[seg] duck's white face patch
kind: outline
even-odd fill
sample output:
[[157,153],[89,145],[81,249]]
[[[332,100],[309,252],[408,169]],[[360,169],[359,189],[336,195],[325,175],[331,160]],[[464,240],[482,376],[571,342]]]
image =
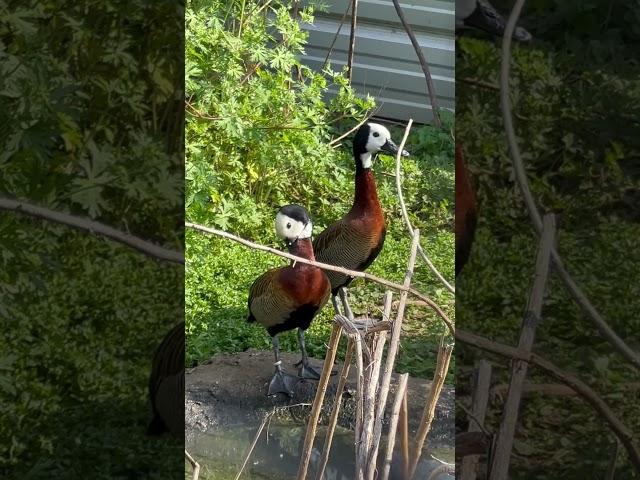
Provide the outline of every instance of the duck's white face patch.
[[370,154],[374,154],[380,151],[385,144],[391,137],[390,133],[388,129],[382,125],[375,123],[369,123],[370,130],[368,140],[365,148]]
[[287,240],[292,240],[310,238],[312,233],[312,223],[310,220],[306,225],[302,222],[292,218],[280,212],[276,215],[275,224],[276,233],[278,237]]

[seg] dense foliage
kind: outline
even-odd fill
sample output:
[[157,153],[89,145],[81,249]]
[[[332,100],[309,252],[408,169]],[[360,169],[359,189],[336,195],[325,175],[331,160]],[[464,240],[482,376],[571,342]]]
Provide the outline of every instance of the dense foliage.
[[[276,240],[272,221],[279,205],[298,202],[310,211],[316,234],[348,210],[353,199],[353,161],[348,138],[340,148],[332,148],[328,142],[346,130],[374,106],[371,99],[358,99],[350,88],[341,72],[333,72],[329,66],[321,72],[312,71],[299,61],[307,36],[290,12],[291,2],[277,1],[262,9],[256,1],[193,1],[188,4],[186,29],[186,96],[188,100],[186,135],[186,219],[224,229],[246,238],[283,248]],[[218,352],[238,352],[249,348],[270,349],[270,338],[260,326],[247,324],[247,294],[252,281],[268,268],[285,263],[281,260],[220,239],[209,238],[188,230],[186,294],[187,362],[190,366]],[[453,176],[452,117],[445,115],[446,126],[441,130],[426,126],[414,130],[407,147],[414,155],[403,163],[403,185],[412,220],[423,232],[423,243],[447,278],[453,278]],[[371,268],[372,273],[400,282],[405,272],[410,240],[402,225],[393,176],[394,159],[382,155],[375,164],[380,199],[387,216],[389,230],[384,250]],[[421,377],[433,373],[433,350],[444,330],[431,313],[412,307],[399,367]],[[356,313],[378,313],[383,291],[376,286],[354,281],[352,291]],[[423,266],[419,265],[415,283],[453,315],[453,298]],[[323,356],[332,314],[327,307],[308,332],[308,349],[312,355]],[[294,333],[281,335],[282,350],[298,351]],[[312,22],[312,8],[299,11],[302,22]],[[339,92],[332,97],[327,95],[329,89]],[[394,131],[397,142],[402,132]]]
[[[182,268],[157,263],[129,249],[82,232],[4,211],[0,213],[0,461],[1,478],[164,478],[183,461],[181,443],[171,439],[149,440],[144,433],[150,417],[147,389],[152,353],[166,331],[183,318]],[[182,17],[180,4],[152,5],[143,1],[67,2],[53,0],[46,2],[0,2],[0,195],[35,203],[52,209],[94,219],[173,248],[181,248],[182,200],[183,62],[181,52],[173,58],[167,57],[167,45],[181,43]]]
[[[637,134],[639,113],[638,12],[631,2],[561,2],[540,0],[529,2],[523,25],[530,27],[535,38],[533,45],[515,46],[511,84],[516,127],[532,190],[542,210],[558,213],[558,246],[568,270],[617,333],[637,350],[639,335],[637,268],[640,258],[636,245],[640,232],[637,204],[640,193],[640,142]],[[463,143],[478,191],[480,210],[479,229],[470,262],[459,281],[457,293],[457,324],[508,344],[516,343],[533,272],[537,242],[513,180],[496,90],[480,87],[477,81],[498,82],[500,42],[467,36],[458,41],[457,76],[477,82],[457,90],[457,139]],[[524,402],[517,438],[512,478],[590,478],[603,475],[613,451],[614,437],[601,419],[579,399],[533,396]],[[637,380],[637,374],[601,337],[574,302],[553,274],[534,349],[595,387],[632,431],[640,432],[638,393],[626,394],[624,384]],[[468,373],[480,352],[458,345],[458,372]],[[631,469],[625,454],[621,453],[615,478],[631,478]],[[555,382],[532,369],[533,382]],[[497,367],[495,382],[506,381],[506,371]],[[490,418],[490,428],[497,428],[498,416]],[[468,386],[461,385],[459,391],[468,393]],[[503,359],[496,359],[495,365],[505,364]]]

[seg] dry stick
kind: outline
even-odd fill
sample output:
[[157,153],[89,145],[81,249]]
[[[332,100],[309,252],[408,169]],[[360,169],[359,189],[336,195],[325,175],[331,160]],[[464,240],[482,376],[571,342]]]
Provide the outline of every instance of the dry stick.
[[260,426],[248,451],[246,455],[243,463],[238,473],[235,478],[235,480],[239,480],[248,462],[253,451],[264,428],[266,424],[269,419],[275,412],[275,410],[268,414],[264,417]]
[[[400,146],[396,155],[396,163],[395,178],[397,191],[403,219],[406,227],[410,235],[413,235],[413,230],[414,230],[409,218],[402,190],[401,181],[401,162],[402,152],[413,122],[413,119],[409,119]],[[455,289],[441,274],[436,268],[431,261],[420,244],[418,247],[418,251],[420,255],[434,275],[437,277],[450,292],[455,294]]]
[[335,139],[329,142],[329,146],[335,145],[345,138],[350,135],[361,127],[365,123],[371,118],[372,118],[375,113],[377,113],[377,110],[374,110],[368,114],[365,118],[354,127],[346,132]]
[[253,249],[266,252],[301,263],[315,266],[324,270],[334,271],[340,273],[356,278],[362,278],[369,281],[383,285],[387,287],[398,291],[410,293],[424,302],[441,318],[448,328],[451,334],[454,334],[454,327],[452,322],[440,307],[432,300],[413,288],[407,287],[367,273],[343,268],[328,264],[309,260],[303,257],[296,256],[273,248],[255,243],[221,230],[211,228],[189,222],[185,222],[185,226],[194,230],[228,239],[236,242]]
[[199,463],[190,455],[186,449],[185,450],[185,456],[191,465],[193,470],[192,479],[193,480],[198,480],[199,477],[200,467]]
[[[577,392],[571,388],[563,384],[547,383],[524,383],[522,391],[523,395],[532,395],[534,394],[548,396],[576,396]],[[507,394],[508,388],[508,384],[498,384],[491,387],[489,394],[493,402]],[[635,391],[640,390],[640,382],[631,382],[625,384],[619,385],[619,389],[623,391]],[[613,391],[603,395],[605,397],[611,395],[619,395],[619,391]]]
[[[489,480],[504,480],[508,478],[508,471],[522,393],[522,387],[526,378],[528,365],[526,361],[516,360],[512,363],[511,376],[507,398],[503,408],[503,415],[491,461]],[[548,279],[550,264],[550,252],[555,240],[555,216],[551,214],[546,214],[543,221],[543,232],[537,257],[535,269],[535,280],[529,297],[528,308],[523,320],[518,349],[523,352],[528,352],[532,349],[535,337],[535,331],[539,322]]]
[[348,79],[350,85],[352,78],[353,63],[353,59],[355,48],[356,29],[357,19],[358,0],[352,0],[351,28],[350,34],[350,38],[347,63],[348,73]]
[[140,238],[121,231],[101,223],[92,220],[55,211],[24,202],[0,197],[0,210],[5,210],[14,211],[18,213],[64,225],[105,237],[109,239],[125,245],[156,259],[180,264],[184,264],[184,256],[182,252],[164,248]]
[[[401,294],[396,318],[392,328],[392,334],[383,376],[379,391],[378,400],[378,404],[374,426],[372,446],[372,450],[369,455],[367,470],[369,473],[368,480],[372,480],[375,470],[380,440],[382,433],[382,422],[384,415],[392,375],[398,350],[402,325],[408,293],[405,289]],[[405,275],[403,286],[409,288],[415,265],[420,234],[419,230],[415,229],[412,241],[410,257],[408,263],[407,271]]]
[[[385,332],[380,335],[376,335],[373,344],[376,346],[372,349],[374,352],[371,359],[372,366],[369,376],[365,377],[366,381],[365,392],[363,430],[363,446],[361,460],[363,463],[363,468],[365,468],[372,444],[373,430],[373,424],[375,417],[376,401],[375,401],[379,383],[379,377],[387,334]],[[388,290],[385,294],[383,308],[383,318],[389,318],[391,313],[392,305],[392,293]]]
[[[516,179],[522,194],[533,225],[539,236],[542,232],[542,220],[531,192],[515,133],[511,109],[509,80],[512,36],[524,4],[526,0],[517,0],[510,14],[505,30],[502,44],[500,82],[500,97],[503,120]],[[556,271],[566,287],[587,316],[605,339],[625,358],[638,369],[640,369],[640,355],[628,346],[614,331],[591,303],[564,267],[560,256],[555,246],[551,252]]]
[[576,391],[579,395],[601,415],[608,425],[624,446],[631,461],[635,468],[640,472],[640,447],[634,443],[634,435],[629,429],[612,411],[609,407],[594,390],[578,378],[562,370],[551,362],[536,354],[528,352],[523,352],[516,348],[496,342],[476,334],[458,329],[455,334],[455,340],[507,358],[524,360],[541,368]]
[[406,396],[407,383],[409,374],[405,373],[399,376],[397,389],[391,413],[391,418],[387,441],[387,446],[382,473],[381,480],[388,480],[393,454],[400,411],[402,406],[403,400]]
[[316,480],[322,480],[323,475],[327,464],[334,434],[337,423],[342,401],[343,392],[348,376],[352,354],[354,349],[354,344],[353,340],[349,339],[342,370],[340,378],[338,383],[336,395],[325,437],[325,440],[322,453],[316,475]]
[[408,411],[408,396],[406,392],[405,393],[400,413],[401,442],[403,480],[408,480],[409,474],[409,464],[410,462],[409,445]]
[[439,113],[439,109],[436,96],[433,82],[428,65],[421,48],[410,26],[405,17],[404,13],[401,8],[398,0],[393,0],[394,6],[399,18],[407,33],[415,50],[427,82],[427,89],[431,104],[435,125],[440,128],[442,124]]
[[324,70],[328,62],[340,32],[344,24],[344,22],[349,11],[351,6],[349,2],[341,19],[338,29],[335,34],[326,56],[322,66],[321,71]]
[[[356,414],[355,440],[356,456],[356,479],[362,480],[363,476],[363,462],[361,459],[363,444],[362,435],[364,384],[364,379],[362,337],[360,333],[349,318],[337,313],[335,320],[342,328],[345,335],[355,344],[355,357],[357,373],[357,391],[356,395],[357,399]],[[350,317],[354,317],[346,299],[346,293],[343,287],[340,292],[345,310]]]
[[431,427],[432,422],[435,415],[436,406],[446,378],[453,349],[453,345],[445,345],[441,343],[438,353],[436,367],[428,398],[426,403],[416,436],[412,453],[409,471],[409,480],[414,478],[423,447]]
[[[476,371],[472,405],[473,415],[475,422],[469,422],[468,432],[480,432],[485,419],[489,396],[489,391],[491,379],[491,364],[485,360],[481,360]],[[464,457],[461,464],[461,475],[460,480],[476,480],[477,468],[479,458],[476,454]]]
[[338,324],[334,323],[325,358],[323,368],[312,407],[311,414],[308,423],[301,458],[297,475],[297,480],[306,480],[309,463],[322,406],[331,374],[336,355],[342,329]]

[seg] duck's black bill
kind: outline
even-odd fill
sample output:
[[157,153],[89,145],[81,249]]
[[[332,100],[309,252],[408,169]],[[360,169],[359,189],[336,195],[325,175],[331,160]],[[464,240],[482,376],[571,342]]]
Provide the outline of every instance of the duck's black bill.
[[[381,148],[382,151],[395,155],[398,151],[399,149],[397,145],[391,140],[390,139],[386,141],[386,142]],[[406,157],[410,155],[408,151],[404,150],[402,150],[402,156]]]

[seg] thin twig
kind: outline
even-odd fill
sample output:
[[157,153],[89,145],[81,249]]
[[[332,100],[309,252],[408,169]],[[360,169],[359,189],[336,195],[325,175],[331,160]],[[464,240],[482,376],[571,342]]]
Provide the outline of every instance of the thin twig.
[[351,26],[349,48],[347,61],[348,79],[350,85],[352,80],[353,60],[355,49],[356,29],[357,23],[357,18],[358,0],[351,0],[352,2]]
[[308,422],[301,458],[297,475],[297,480],[306,480],[308,468],[310,460],[319,419],[327,388],[336,356],[342,328],[338,324],[334,323],[325,358],[323,368],[314,399],[310,416]]
[[343,393],[348,377],[351,359],[354,348],[354,344],[353,340],[349,339],[347,349],[345,354],[343,366],[340,378],[338,382],[337,391],[328,426],[326,431],[324,444],[316,475],[316,480],[322,480],[326,467],[331,449],[332,442],[336,427],[341,406]]
[[24,202],[5,198],[0,198],[0,210],[5,210],[14,211],[18,213],[64,225],[95,234],[128,246],[153,258],[174,263],[184,264],[184,256],[182,252],[164,248],[140,238],[121,231],[114,228],[92,220],[55,211]]
[[[514,360],[512,364],[508,395],[503,410],[503,414],[491,462],[489,480],[507,480],[511,454],[522,394],[522,389],[527,373],[528,362],[521,360]],[[518,347],[521,352],[531,351],[535,337],[535,331],[541,315],[543,302],[546,290],[550,264],[550,252],[555,240],[555,217],[552,213],[544,216],[543,232],[535,266],[535,281],[530,293],[527,312],[524,317]]]
[[[414,229],[410,221],[404,199],[401,183],[401,161],[402,153],[412,125],[413,123],[413,119],[409,119],[401,142],[396,155],[396,163],[395,178],[397,191],[403,219],[406,227],[410,235],[413,235],[413,231]],[[418,251],[420,255],[434,275],[437,277],[450,292],[455,294],[455,289],[440,273],[433,264],[420,244],[418,247]]]
[[404,398],[406,397],[407,383],[409,375],[408,373],[403,373],[399,378],[395,397],[391,413],[391,419],[387,439],[387,447],[385,455],[381,480],[388,480],[396,438],[396,434],[400,412]]
[[[401,292],[397,315],[393,325],[391,338],[383,375],[379,391],[378,402],[378,407],[375,420],[373,433],[372,450],[369,455],[367,469],[370,475],[368,480],[372,480],[373,473],[375,469],[380,441],[382,433],[382,422],[386,405],[392,375],[399,346],[400,337],[408,293],[405,289]],[[403,287],[409,288],[414,270],[420,236],[419,230],[415,229],[413,235],[409,261],[403,284]]]
[[350,135],[357,130],[371,118],[376,113],[375,109],[374,111],[370,112],[365,118],[354,127],[348,131],[341,135],[335,139],[334,139],[329,142],[329,146],[331,146],[335,145],[345,138]]
[[281,251],[274,248],[258,244],[221,230],[211,228],[189,222],[185,222],[185,226],[194,230],[228,239],[236,242],[253,249],[270,253],[293,261],[315,266],[324,270],[334,271],[340,273],[356,278],[361,278],[387,287],[397,291],[408,292],[424,302],[443,320],[453,336],[455,329],[452,322],[440,307],[432,300],[420,292],[413,288],[407,287],[370,274],[369,273],[351,270],[324,263],[310,260]]
[[347,15],[351,7],[351,3],[348,3],[344,13],[341,19],[338,29],[335,34],[326,56],[322,66],[321,71],[323,71],[327,65],[332,52],[340,32],[344,24]]
[[459,79],[457,77],[456,80],[458,81],[482,88],[492,90],[497,92],[501,90],[497,84],[473,78],[463,77]]
[[198,480],[199,477],[200,467],[199,463],[190,455],[186,449],[185,450],[185,456],[191,465],[193,470],[192,476],[192,480]]
[[275,412],[274,410],[266,415],[263,419],[259,427],[252,443],[246,455],[243,463],[238,473],[235,478],[235,480],[239,480],[248,462],[253,451],[264,428],[268,421]]
[[[468,432],[473,432],[482,431],[487,435],[489,435],[484,425],[489,396],[489,392],[491,381],[491,364],[485,360],[481,360],[475,373],[475,378],[472,402],[473,413],[467,412],[470,419],[469,423]],[[480,456],[474,455],[468,455],[462,461],[460,471],[461,480],[475,480],[477,475],[477,467]]]
[[613,432],[618,437],[625,448],[630,460],[635,467],[640,473],[640,448],[636,445],[633,433],[629,429],[612,411],[609,407],[594,390],[578,378],[560,369],[553,363],[534,353],[522,352],[517,348],[495,342],[479,335],[464,330],[456,329],[455,340],[507,358],[525,360],[544,370],[576,391],[593,409],[600,414]]
[[438,401],[448,372],[450,360],[453,350],[453,345],[444,345],[444,338],[439,348],[434,376],[416,436],[412,453],[409,471],[409,479],[413,479],[416,473],[418,462],[421,456],[423,447],[431,427]]
[[[542,233],[542,219],[532,194],[530,188],[516,136],[511,108],[509,79],[510,73],[511,49],[512,36],[526,0],[516,0],[505,29],[502,44],[500,79],[500,98],[503,121],[516,179],[535,230],[539,237]],[[628,346],[614,331],[591,303],[564,267],[561,257],[554,246],[551,253],[556,270],[566,287],[587,316],[592,322],[602,336],[606,340],[625,358],[637,369],[640,369],[640,355]]]
[[403,480],[408,480],[409,476],[410,455],[409,444],[408,412],[408,396],[406,391],[405,391],[400,414],[400,427],[401,443]]
[[393,0],[393,3],[399,18],[405,29],[407,34],[409,37],[418,57],[421,66],[427,83],[427,89],[431,104],[434,122],[437,127],[441,127],[442,124],[439,113],[439,108],[433,82],[428,65],[421,48],[409,24],[399,3],[399,0]]

